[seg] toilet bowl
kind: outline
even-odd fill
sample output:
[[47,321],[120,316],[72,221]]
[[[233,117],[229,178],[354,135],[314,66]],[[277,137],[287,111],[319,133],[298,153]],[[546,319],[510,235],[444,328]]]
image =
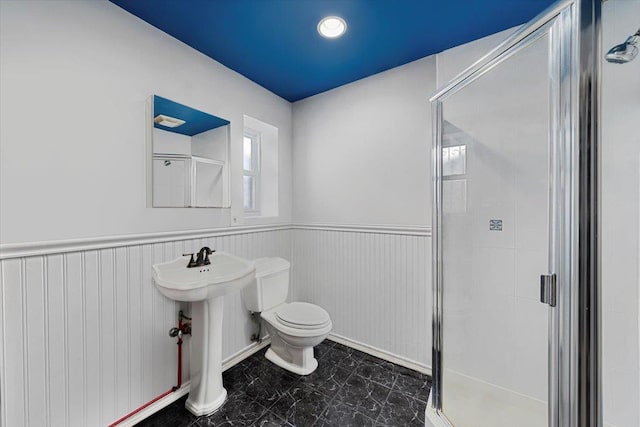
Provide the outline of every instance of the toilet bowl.
[[283,368],[300,375],[307,375],[313,372],[317,367],[318,363],[313,354],[313,348],[324,340],[332,329],[332,323],[328,313],[320,307],[313,304],[298,302],[284,303],[270,310],[261,313],[261,318],[266,322],[266,326],[271,338],[271,345],[266,354],[266,358]]
[[242,294],[243,300],[248,310],[261,313],[261,318],[265,323],[268,332],[271,338],[271,344],[265,355],[267,359],[286,370],[301,375],[311,374],[317,367],[318,363],[313,354],[313,347],[323,341],[331,331],[332,323],[329,314],[322,308],[314,304],[303,302],[285,302],[288,294],[290,263],[282,258],[262,258],[255,261],[256,269],[256,279],[252,284],[243,289]]

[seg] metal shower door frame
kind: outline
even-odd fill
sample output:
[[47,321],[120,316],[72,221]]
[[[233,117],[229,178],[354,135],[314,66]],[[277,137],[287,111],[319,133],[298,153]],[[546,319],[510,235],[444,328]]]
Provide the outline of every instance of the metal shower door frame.
[[527,46],[545,34],[549,34],[550,46],[549,70],[550,86],[550,148],[549,273],[556,274],[558,283],[557,306],[549,308],[549,362],[548,425],[552,427],[602,427],[600,348],[600,299],[598,222],[599,170],[599,90],[601,41],[601,0],[560,0],[520,29],[508,39],[431,96],[433,127],[433,322],[432,368],[433,380],[429,405],[444,425],[452,425],[443,412],[442,378],[443,354],[442,165],[443,101]]

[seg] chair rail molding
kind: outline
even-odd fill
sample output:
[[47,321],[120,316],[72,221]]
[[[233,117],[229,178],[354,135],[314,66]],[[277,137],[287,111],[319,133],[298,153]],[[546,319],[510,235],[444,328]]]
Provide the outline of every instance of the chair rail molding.
[[286,230],[291,229],[290,224],[271,224],[269,225],[258,225],[188,230],[125,235],[107,236],[34,242],[0,244],[0,260],[5,259],[83,251],[104,249],[185,240],[196,239],[208,237],[226,236],[262,232]]
[[431,226],[403,225],[377,225],[343,224],[295,223],[284,223],[282,224],[254,225],[162,232],[69,239],[16,243],[0,244],[0,260],[25,257],[114,248],[201,238],[283,230],[298,229],[336,231],[387,234],[426,236],[431,237]]

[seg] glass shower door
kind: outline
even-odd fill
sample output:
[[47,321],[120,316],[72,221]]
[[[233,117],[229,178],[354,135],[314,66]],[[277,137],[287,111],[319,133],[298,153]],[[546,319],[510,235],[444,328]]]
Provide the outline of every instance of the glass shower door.
[[542,29],[520,49],[476,79],[441,102],[441,178],[442,336],[442,411],[456,427],[535,427],[547,425],[549,306],[540,303],[540,275],[549,272],[551,174],[550,35]]
[[432,97],[434,128],[434,248],[433,385],[427,410],[428,426],[504,426],[597,427],[602,425],[600,366],[601,341],[600,326],[601,304],[599,250],[599,161],[600,139],[599,118],[600,24],[601,2],[597,0],[559,0],[503,43],[451,81]]

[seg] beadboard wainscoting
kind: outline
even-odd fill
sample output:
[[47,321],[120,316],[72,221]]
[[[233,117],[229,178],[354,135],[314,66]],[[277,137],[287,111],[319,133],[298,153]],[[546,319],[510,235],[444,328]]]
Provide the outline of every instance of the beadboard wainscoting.
[[[168,336],[169,329],[177,324],[178,311],[182,309],[189,314],[189,305],[174,302],[162,296],[152,283],[151,266],[207,246],[251,259],[263,256],[291,257],[292,231],[289,226],[264,227],[158,234],[144,236],[2,246],[0,253],[0,304],[2,311],[0,318],[0,364],[1,426],[105,426],[176,385],[177,350],[176,339]],[[239,293],[226,296],[224,307],[223,358],[228,359],[252,346],[249,336],[257,330],[256,325],[244,308]],[[183,375],[185,381],[189,379],[189,346],[185,345]]]
[[[176,339],[168,336],[169,329],[176,326],[179,309],[189,313],[189,305],[172,301],[162,296],[152,283],[151,266],[207,246],[251,259],[266,256],[279,256],[292,261],[292,299],[317,303],[329,312],[333,321],[332,339],[406,366],[426,372],[430,371],[431,245],[430,229],[417,227],[316,225],[277,225],[234,228],[8,245],[0,245],[0,344],[0,393],[2,397],[0,423],[4,426],[80,426],[107,425],[175,385],[177,361]],[[226,296],[224,308],[223,357],[229,365],[255,351],[249,337],[258,327],[242,304],[240,293]],[[184,345],[183,380],[189,380],[189,345]],[[163,405],[162,401],[151,408],[151,412]],[[175,395],[187,392],[184,388]]]
[[426,372],[430,372],[431,334],[431,230],[425,227],[295,225],[293,232],[293,291],[295,300],[314,303],[326,309],[331,316],[333,323],[333,339],[395,362]]

